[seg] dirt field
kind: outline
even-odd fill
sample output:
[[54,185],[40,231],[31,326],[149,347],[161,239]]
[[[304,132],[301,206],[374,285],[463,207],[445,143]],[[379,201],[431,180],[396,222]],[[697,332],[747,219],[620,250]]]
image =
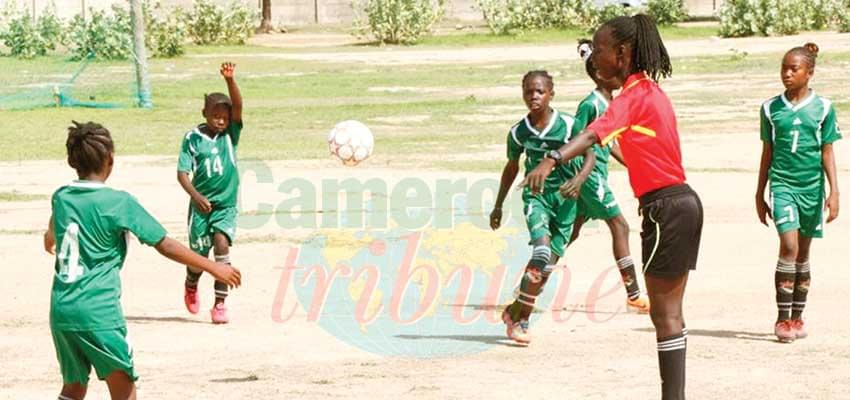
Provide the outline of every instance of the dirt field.
[[[488,334],[449,336],[446,341],[486,347],[481,353],[430,358],[390,357],[361,350],[309,319],[302,307],[286,322],[276,322],[276,297],[287,255],[311,233],[308,229],[280,229],[273,222],[258,228],[241,230],[231,257],[242,270],[245,284],[228,298],[233,323],[213,327],[206,312],[212,301],[211,279],[202,279],[202,314],[190,316],[182,305],[183,268],[134,243],[123,272],[123,302],[139,376],[139,396],[151,399],[367,398],[462,399],[489,398],[647,399],[660,397],[654,333],[648,316],[623,313],[621,289],[595,303],[586,301],[593,283],[611,263],[608,231],[590,226],[566,257],[571,278],[566,307],[573,316],[565,322],[555,322],[552,310],[545,310],[533,328],[535,342],[527,348],[518,348],[503,341],[498,324]],[[690,399],[843,399],[850,391],[850,321],[842,310],[846,286],[844,238],[850,237],[847,214],[828,227],[825,238],[814,243],[812,252],[813,286],[806,313],[811,337],[789,345],[777,343],[771,333],[775,312],[773,276],[777,245],[775,230],[758,225],[753,205],[759,141],[752,134],[742,147],[740,138],[689,137],[683,131],[683,150],[689,182],[702,197],[706,218],[699,264],[689,283],[685,314],[690,333],[688,351],[688,394]],[[53,259],[42,251],[41,234],[49,217],[48,200],[22,202],[0,202],[0,251],[8,271],[0,286],[8,299],[0,305],[0,365],[0,399],[54,398],[62,384],[49,330],[48,315]],[[119,157],[109,185],[130,191],[166,226],[172,236],[185,240],[185,195],[175,182],[173,157]],[[322,177],[384,178],[393,185],[412,171],[380,169],[381,148],[370,163],[354,168],[341,168],[330,160],[269,163],[275,183],[260,183],[247,176],[241,189],[247,204],[280,203],[284,198],[276,184],[296,176],[319,186]],[[1,164],[0,185],[4,190],[46,195],[75,177],[62,160]],[[632,254],[639,255],[639,221],[625,173],[613,171],[610,182],[632,228]],[[438,179],[498,179],[498,171],[482,174],[429,171],[415,174],[431,184]],[[836,150],[841,181],[850,170],[850,153],[846,144]],[[93,379],[88,398],[108,398],[106,387]],[[282,302],[290,308],[298,300],[290,289]],[[698,172],[710,167],[742,172]],[[847,35],[832,35],[835,42],[847,43]],[[800,42],[799,38],[786,39],[779,48]],[[729,111],[754,116],[752,109]],[[484,308],[493,304],[464,304]]]

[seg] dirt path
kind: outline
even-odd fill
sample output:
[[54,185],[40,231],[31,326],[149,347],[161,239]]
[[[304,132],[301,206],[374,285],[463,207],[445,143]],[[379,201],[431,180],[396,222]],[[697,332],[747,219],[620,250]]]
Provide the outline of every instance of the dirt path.
[[[561,45],[528,45],[463,48],[432,49],[390,46],[359,51],[345,51],[319,52],[301,51],[294,53],[259,53],[240,56],[263,57],[275,59],[282,59],[342,63],[363,63],[383,65],[442,64],[522,61],[533,62],[574,59],[575,46],[572,42]],[[727,39],[715,38],[692,40],[670,40],[666,42],[670,54],[674,57],[687,57],[721,55],[730,55],[733,49],[752,54],[781,52],[791,47],[812,41],[818,44],[823,52],[843,52],[850,51],[850,33],[841,34],[829,32],[811,32],[793,36],[771,37],[731,38]],[[295,38],[278,41],[270,40],[257,43],[275,47],[290,47],[305,48],[303,44],[314,40],[322,42],[317,36],[307,36],[306,40],[302,41]],[[223,54],[203,54],[190,57],[221,58]],[[329,41],[336,44],[341,38],[335,35]],[[241,55],[226,55],[230,57],[238,57]]]

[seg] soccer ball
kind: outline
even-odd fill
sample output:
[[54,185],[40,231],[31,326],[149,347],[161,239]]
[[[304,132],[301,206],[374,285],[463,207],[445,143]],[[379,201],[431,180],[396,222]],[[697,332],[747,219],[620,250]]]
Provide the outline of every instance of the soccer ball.
[[366,159],[371,155],[374,148],[374,138],[372,133],[368,127],[359,121],[352,120],[348,120],[339,123],[331,130],[328,136],[328,144],[331,155],[342,161],[343,165],[354,166]]

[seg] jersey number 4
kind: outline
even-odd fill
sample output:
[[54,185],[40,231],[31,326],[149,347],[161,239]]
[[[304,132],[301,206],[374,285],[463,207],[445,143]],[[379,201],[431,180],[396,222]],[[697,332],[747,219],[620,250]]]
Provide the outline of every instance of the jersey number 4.
[[209,158],[205,160],[205,164],[207,176],[212,176],[214,173],[218,175],[223,175],[223,166],[220,158],[217,154],[212,162]]
[[83,267],[79,261],[79,226],[75,223],[70,223],[62,239],[61,247],[58,255],[58,259],[60,266],[58,276],[60,280],[66,283],[72,283],[85,272]]

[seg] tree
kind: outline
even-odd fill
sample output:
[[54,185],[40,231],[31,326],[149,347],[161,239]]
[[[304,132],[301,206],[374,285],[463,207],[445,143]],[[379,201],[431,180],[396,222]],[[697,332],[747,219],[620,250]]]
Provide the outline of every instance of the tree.
[[256,29],[258,33],[268,33],[273,31],[271,11],[271,0],[262,0],[262,18],[260,26]]

